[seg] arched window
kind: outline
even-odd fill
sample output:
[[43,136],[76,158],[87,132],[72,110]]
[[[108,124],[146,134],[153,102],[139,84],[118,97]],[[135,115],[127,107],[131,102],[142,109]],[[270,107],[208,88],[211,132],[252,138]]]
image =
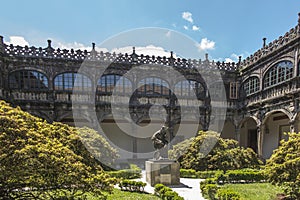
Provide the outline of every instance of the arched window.
[[199,96],[199,95],[203,95],[204,89],[201,83],[198,82],[193,80],[183,80],[185,81],[181,81],[177,83],[176,82],[175,89],[175,94],[184,97],[188,97],[192,95],[193,94]]
[[19,70],[21,71],[16,71],[11,73],[9,76],[9,85],[10,89],[14,89],[33,90],[47,90],[48,88],[48,79],[45,74],[42,73],[37,71],[29,70]]
[[169,95],[169,85],[166,81],[159,78],[153,77],[148,77],[146,78],[141,80],[138,84],[138,93],[143,94],[154,94]]
[[251,77],[247,79],[243,84],[243,89],[246,95],[247,96],[256,92],[259,91],[260,88],[259,79],[258,77]]
[[111,74],[113,75],[105,75],[101,77],[98,81],[97,86],[97,91],[99,92],[112,93],[113,91],[119,93],[126,93],[131,94],[132,92],[132,84],[130,80],[125,77],[118,75],[117,75]]
[[72,91],[73,89],[79,91],[91,91],[92,87],[92,83],[90,79],[86,76],[85,75],[73,72],[69,72],[71,73],[63,73],[56,76],[54,80],[54,86],[55,90]]
[[293,66],[292,62],[288,61],[282,61],[278,63],[270,68],[266,73],[263,80],[264,84],[264,88],[265,88],[278,84],[287,80],[291,79],[293,75]]

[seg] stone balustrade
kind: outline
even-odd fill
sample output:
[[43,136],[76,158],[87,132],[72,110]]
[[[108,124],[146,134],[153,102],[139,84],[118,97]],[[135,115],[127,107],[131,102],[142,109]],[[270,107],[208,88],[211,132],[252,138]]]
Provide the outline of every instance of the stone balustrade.
[[[255,64],[259,60],[268,56],[272,53],[279,49],[284,47],[289,43],[295,40],[300,38],[300,24],[294,28],[290,29],[290,31],[285,33],[285,35],[283,36],[281,36],[277,39],[271,42],[267,45],[265,45],[260,49],[253,54],[248,57],[241,62],[241,68],[243,68],[243,69]],[[265,43],[265,39],[264,37],[264,41]]]
[[88,60],[98,62],[111,62],[125,64],[134,64],[138,65],[147,64],[151,64],[173,66],[177,68],[184,69],[188,68],[195,69],[200,69],[211,70],[209,69],[217,70],[236,71],[238,67],[239,63],[230,63],[210,61],[208,59],[208,55],[206,55],[206,59],[202,60],[178,58],[174,58],[172,51],[170,57],[151,56],[142,54],[137,56],[133,50],[133,54],[119,54],[101,51],[97,52],[94,45],[92,51],[83,50],[65,49],[55,49],[51,47],[51,42],[52,41],[48,40],[48,48],[36,47],[32,46],[32,47],[25,46],[25,47],[12,45],[14,44],[7,45],[3,42],[3,38],[1,35],[0,42],[0,51],[11,57],[39,58],[56,59],[79,61]]

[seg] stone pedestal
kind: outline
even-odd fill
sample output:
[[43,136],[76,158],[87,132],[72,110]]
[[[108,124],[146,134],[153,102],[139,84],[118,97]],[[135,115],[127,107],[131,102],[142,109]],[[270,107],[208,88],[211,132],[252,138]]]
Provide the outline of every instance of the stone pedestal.
[[158,183],[161,183],[165,185],[179,185],[180,183],[180,167],[179,163],[174,160],[164,159],[160,159],[162,160],[152,160],[146,161],[146,181],[152,186],[153,186]]

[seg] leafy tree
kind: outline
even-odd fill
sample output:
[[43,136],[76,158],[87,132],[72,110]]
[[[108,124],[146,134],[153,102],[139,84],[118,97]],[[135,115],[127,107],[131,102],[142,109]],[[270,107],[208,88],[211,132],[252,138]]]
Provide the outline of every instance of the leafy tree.
[[91,147],[97,145],[97,147],[102,147],[103,154],[99,154],[99,159],[103,156],[111,156],[112,160],[117,157],[116,150],[109,146],[107,142],[93,130],[87,128],[77,129],[64,124],[58,123],[49,124],[46,122],[23,111],[19,108],[13,108],[3,101],[0,101],[0,196],[5,199],[50,199],[83,197],[86,192],[90,192],[104,198],[101,192],[104,190],[111,191],[116,180],[103,172],[100,162],[87,150],[81,141],[80,135],[88,134],[90,139],[83,141]]
[[[210,131],[205,132],[201,130],[196,137],[182,142],[174,146],[174,148],[169,152],[170,158],[177,158],[180,163],[182,168],[189,169],[193,169],[197,171],[206,170],[218,170],[218,169],[226,171],[227,170],[233,169],[250,168],[257,167],[262,163],[257,156],[253,150],[249,148],[245,149],[245,148],[239,146],[237,141],[230,139],[224,139],[220,137],[216,132]],[[211,145],[215,145],[212,149]]]
[[274,150],[274,151],[271,157],[267,162],[265,169],[266,174],[268,178],[271,183],[276,185],[283,186],[286,192],[290,197],[290,199],[300,199],[300,135],[295,133],[289,133],[289,140],[286,141],[282,140],[278,149]]

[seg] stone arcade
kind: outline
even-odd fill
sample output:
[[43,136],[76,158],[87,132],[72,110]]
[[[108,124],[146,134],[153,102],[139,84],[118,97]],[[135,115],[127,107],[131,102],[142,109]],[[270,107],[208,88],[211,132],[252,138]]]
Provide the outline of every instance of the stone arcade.
[[[207,87],[202,77],[196,73],[196,68],[220,70],[223,77],[219,80],[215,80],[214,87],[224,83],[227,98],[226,105],[227,109],[226,120],[221,133],[221,137],[237,139],[242,146],[253,148],[264,159],[269,157],[274,149],[278,147],[280,140],[287,138],[283,133],[289,131],[300,131],[299,103],[300,79],[300,13],[298,24],[284,35],[268,44],[263,38],[263,46],[251,56],[236,63],[215,62],[207,57],[203,60],[189,60],[177,58],[175,59],[171,53],[170,57],[160,57],[137,55],[134,48],[132,54],[117,55],[113,53],[96,52],[94,43],[91,52],[70,49],[54,49],[49,39],[47,48],[25,47],[4,44],[2,35],[0,38],[0,98],[50,122],[57,121],[74,125],[74,121],[72,113],[72,99],[81,102],[82,107],[96,106],[97,119],[109,139],[118,146],[125,150],[123,153],[126,158],[135,160],[152,158],[152,154],[146,152],[154,151],[150,137],[155,131],[151,130],[141,133],[137,130],[132,130],[144,137],[135,137],[125,134],[116,126],[115,121],[111,114],[112,91],[114,86],[118,88],[119,100],[130,102],[129,108],[134,122],[142,126],[149,123],[148,112],[152,102],[157,102],[165,107],[167,114],[167,123],[170,128],[169,141],[176,136],[176,140],[173,144],[196,134],[187,130],[178,131],[178,124],[184,112],[193,113],[190,105],[199,105],[200,116],[191,116],[180,123],[196,124],[199,130],[207,130],[211,123],[218,124],[214,119],[215,113],[211,113],[211,102]],[[139,65],[153,65],[153,64],[173,67],[184,76],[186,80],[175,79],[176,81],[170,83],[162,79],[151,76],[145,77],[141,74],[127,78],[122,78],[123,82],[118,81],[126,71]],[[101,78],[96,69],[102,66],[91,65],[91,70],[83,74],[76,73],[84,59],[101,63],[114,62]],[[82,112],[77,121],[94,123],[87,113]],[[180,95],[180,101],[168,91],[170,87]],[[197,99],[189,99],[189,93],[196,91]],[[88,92],[96,87],[96,93],[93,97]],[[160,127],[161,118],[157,118],[157,131]],[[75,77],[81,81],[77,84],[73,84]],[[131,90],[138,85],[143,85],[136,91]],[[72,95],[73,86],[79,92]],[[95,105],[90,104],[91,98],[95,98]],[[204,76],[214,76],[214,74],[207,72]],[[128,98],[132,95],[134,100]],[[142,156],[138,153],[146,153]],[[117,119],[122,122],[123,118]],[[220,100],[220,104],[225,103]]]

